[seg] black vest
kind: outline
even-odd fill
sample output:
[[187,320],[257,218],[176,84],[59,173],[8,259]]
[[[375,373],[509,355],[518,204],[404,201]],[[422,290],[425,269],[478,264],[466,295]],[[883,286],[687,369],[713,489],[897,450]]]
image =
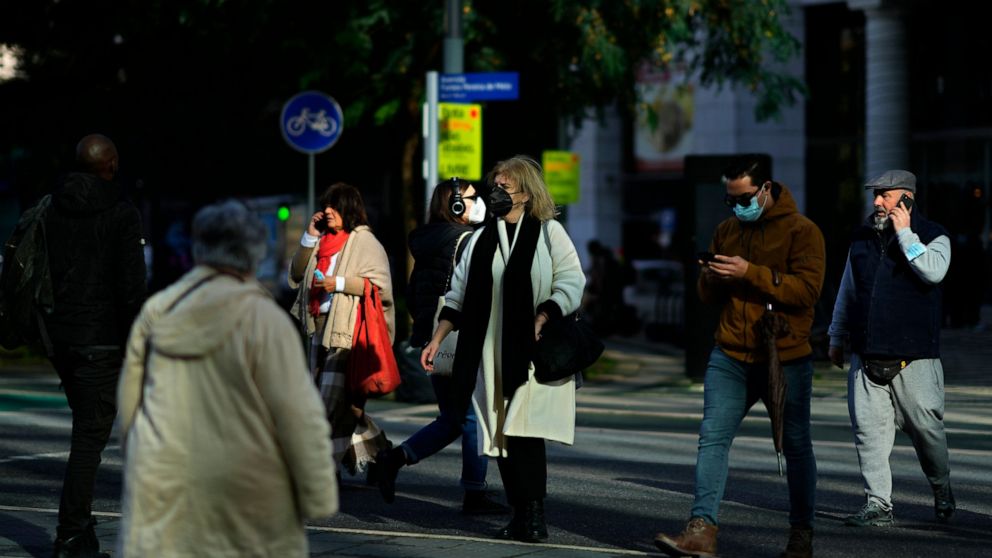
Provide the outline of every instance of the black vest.
[[[850,260],[855,289],[854,303],[848,310],[850,338],[853,352],[863,355],[897,358],[939,358],[939,342],[942,319],[941,301],[942,295],[939,285],[931,285],[920,279],[912,269],[900,247],[892,228],[880,233],[870,226],[870,222],[855,232],[850,251]],[[939,224],[928,221],[916,210],[912,215],[911,230],[917,234],[923,244],[928,244],[936,238],[947,233]]]

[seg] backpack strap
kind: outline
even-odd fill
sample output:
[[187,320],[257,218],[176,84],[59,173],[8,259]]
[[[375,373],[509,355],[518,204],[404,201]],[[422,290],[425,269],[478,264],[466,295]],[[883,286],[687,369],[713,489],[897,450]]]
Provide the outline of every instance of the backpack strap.
[[[54,346],[48,333],[42,316],[40,312],[35,312],[38,324],[38,329],[46,354],[50,359],[54,357]],[[60,386],[62,385],[60,381]]]

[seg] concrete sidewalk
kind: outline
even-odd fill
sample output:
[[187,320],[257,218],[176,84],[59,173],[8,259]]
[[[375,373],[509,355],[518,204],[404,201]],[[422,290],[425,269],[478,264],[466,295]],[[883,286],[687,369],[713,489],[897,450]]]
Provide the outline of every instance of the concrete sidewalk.
[[[613,556],[662,556],[659,554],[617,549],[599,549],[566,545],[544,544],[530,544],[462,536],[446,536],[411,533],[309,526],[307,530],[311,557],[332,556],[338,557],[387,558],[442,557],[505,558],[524,556],[542,558],[603,558]],[[57,509],[34,509],[0,505],[0,558],[49,557],[57,519]],[[120,513],[94,512],[98,522],[96,529],[103,550],[112,554],[120,522]]]

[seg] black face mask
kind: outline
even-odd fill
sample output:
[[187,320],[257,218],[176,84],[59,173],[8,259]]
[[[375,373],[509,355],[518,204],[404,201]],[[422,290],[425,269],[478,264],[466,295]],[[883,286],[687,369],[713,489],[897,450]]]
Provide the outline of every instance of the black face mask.
[[504,217],[510,212],[514,204],[511,196],[506,191],[499,187],[493,187],[488,196],[488,206],[491,213],[497,217]]

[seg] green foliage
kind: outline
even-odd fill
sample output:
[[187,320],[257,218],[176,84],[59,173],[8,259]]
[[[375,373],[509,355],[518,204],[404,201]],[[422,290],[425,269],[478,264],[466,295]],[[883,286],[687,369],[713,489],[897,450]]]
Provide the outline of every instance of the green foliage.
[[[331,93],[344,109],[347,134],[328,156],[352,163],[354,153],[365,153],[371,137],[388,163],[410,165],[408,144],[418,136],[425,72],[442,68],[444,1],[412,2],[405,0],[238,0],[34,0],[6,4],[0,22],[0,44],[14,45],[22,52],[21,78],[0,84],[0,108],[6,126],[0,127],[0,149],[25,148],[41,160],[92,130],[105,130],[125,144],[141,145],[127,164],[163,186],[187,185],[192,192],[222,182],[235,189],[243,182],[272,185],[284,182],[285,158],[294,156],[282,142],[274,127],[282,102],[303,88]],[[782,69],[798,52],[798,43],[781,25],[786,0],[462,0],[465,71],[519,71],[522,97],[512,108],[537,133],[556,127],[562,117],[583,118],[590,109],[615,105],[632,112],[636,104],[635,76],[644,65],[683,70],[704,85],[741,85],[756,93],[758,117],[767,119],[804,92],[802,82]],[[244,162],[269,160],[264,171]]]
[[[799,42],[782,27],[781,18],[789,10],[784,0],[553,0],[509,3],[493,0],[473,0],[469,3],[475,15],[472,25],[475,32],[468,37],[467,49],[486,44],[483,60],[505,59],[505,64],[489,64],[490,68],[520,69],[534,66],[555,79],[546,81],[547,93],[563,116],[582,117],[589,106],[603,106],[619,100],[622,107],[632,111],[635,101],[633,83],[641,66],[682,70],[707,85],[741,84],[754,92],[758,99],[756,114],[759,119],[771,117],[805,91],[801,81],[783,70],[783,65],[799,53]],[[516,40],[499,40],[509,35]]]
[[[277,95],[294,88],[323,88],[358,106],[346,109],[351,124],[385,125],[423,93],[423,72],[440,67],[444,1],[421,3],[392,0],[334,2],[257,0],[99,1],[89,3],[37,0],[9,8],[0,27],[0,42],[20,45],[26,50],[25,73],[32,76],[72,73],[99,80],[103,87],[133,86],[129,79],[154,72],[186,82],[215,70],[228,74],[232,62],[243,64],[240,70],[291,78]],[[799,44],[780,24],[788,9],[784,0],[462,0],[467,71],[515,70],[547,77],[539,81],[541,99],[554,99],[559,114],[578,117],[590,106],[602,106],[619,100],[628,108],[633,107],[633,79],[641,65],[687,68],[705,85],[735,83],[750,88],[758,96],[758,117],[767,118],[804,91],[800,80],[781,71],[781,64],[798,54]],[[274,61],[282,67],[252,67],[243,60],[246,53],[261,61]]]

